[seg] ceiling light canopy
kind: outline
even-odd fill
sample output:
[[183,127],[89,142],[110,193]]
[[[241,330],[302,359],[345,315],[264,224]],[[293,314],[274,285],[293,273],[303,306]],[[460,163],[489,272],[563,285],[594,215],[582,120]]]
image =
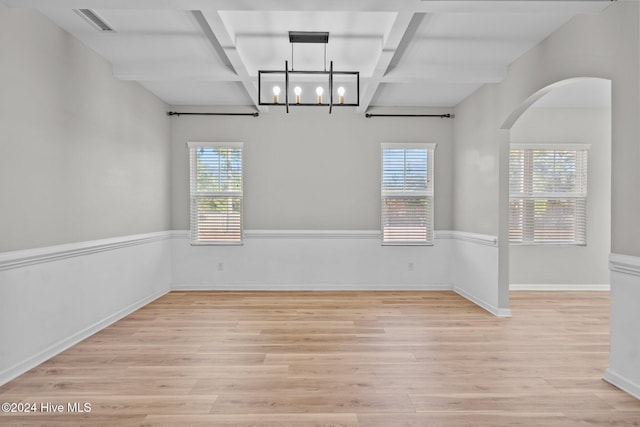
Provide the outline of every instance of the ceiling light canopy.
[[[289,39],[292,46],[291,68],[289,70],[289,62],[285,60],[284,70],[258,70],[258,91],[259,105],[274,106],[285,106],[287,113],[289,112],[289,106],[328,106],[330,114],[334,106],[359,106],[360,95],[359,84],[359,71],[335,71],[331,60],[328,71],[326,65],[326,45],[329,39],[329,32],[321,32],[289,31]],[[293,64],[293,43],[324,43],[324,70],[295,70]],[[284,90],[284,96],[280,97],[282,86]],[[294,90],[289,90],[292,85]]]
[[329,32],[297,31],[289,31],[289,37],[290,43],[322,43],[327,44],[329,39]]

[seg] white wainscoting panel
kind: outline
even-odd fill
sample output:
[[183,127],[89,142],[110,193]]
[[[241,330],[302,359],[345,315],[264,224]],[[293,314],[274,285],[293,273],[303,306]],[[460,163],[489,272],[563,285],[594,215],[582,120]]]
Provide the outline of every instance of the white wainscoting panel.
[[499,308],[498,286],[499,264],[499,252],[497,238],[492,236],[454,231],[452,235],[454,242],[452,254],[452,278],[454,285],[454,291],[495,315],[502,317],[511,317],[511,310]]
[[450,269],[451,240],[436,238],[434,246],[381,246],[379,232],[375,231],[253,230],[247,230],[243,246],[190,246],[188,231],[174,232],[172,259],[173,289],[227,289],[246,290],[251,289],[290,290],[452,290]]
[[28,250],[0,253],[0,385],[5,383],[164,294],[170,290],[171,277],[170,264],[170,231]]
[[605,380],[634,396],[640,400],[640,257],[635,257],[611,253],[610,258],[611,284],[610,355],[609,366],[605,374]]

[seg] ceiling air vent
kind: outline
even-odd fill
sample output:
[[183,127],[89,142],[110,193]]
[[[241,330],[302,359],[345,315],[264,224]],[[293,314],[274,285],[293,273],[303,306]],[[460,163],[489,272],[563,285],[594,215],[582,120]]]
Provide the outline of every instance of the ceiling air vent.
[[102,31],[106,31],[111,32],[115,30],[109,25],[100,17],[93,11],[89,9],[74,9],[75,12],[82,17],[88,22],[99,30]]

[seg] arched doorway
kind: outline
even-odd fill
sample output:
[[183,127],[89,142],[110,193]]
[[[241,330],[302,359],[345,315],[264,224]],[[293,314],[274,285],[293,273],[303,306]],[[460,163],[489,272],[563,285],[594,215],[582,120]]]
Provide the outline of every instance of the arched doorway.
[[[511,158],[509,172],[510,187],[509,212],[509,278],[510,290],[608,290],[609,284],[608,257],[610,252],[611,232],[611,80],[596,78],[576,78],[561,81],[548,86],[529,97],[507,120]],[[577,179],[581,172],[575,168],[582,164],[573,154],[584,152],[585,199],[576,198],[577,187],[567,188],[568,180]],[[539,193],[522,195],[521,191]],[[541,194],[552,190],[554,194]],[[552,170],[556,177],[549,177]],[[517,188],[524,185],[526,190]]]

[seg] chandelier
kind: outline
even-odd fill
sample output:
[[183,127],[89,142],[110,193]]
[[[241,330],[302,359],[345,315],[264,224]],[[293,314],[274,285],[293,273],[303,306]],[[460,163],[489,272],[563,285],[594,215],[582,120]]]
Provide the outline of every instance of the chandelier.
[[[359,71],[335,71],[331,60],[328,71],[326,65],[326,47],[329,37],[329,32],[289,31],[289,40],[292,47],[291,70],[287,59],[283,70],[258,70],[258,91],[259,105],[272,106],[284,106],[289,114],[289,106],[327,106],[331,114],[333,107],[359,106],[360,90]],[[324,70],[294,70],[293,45],[297,43],[324,43]]]

